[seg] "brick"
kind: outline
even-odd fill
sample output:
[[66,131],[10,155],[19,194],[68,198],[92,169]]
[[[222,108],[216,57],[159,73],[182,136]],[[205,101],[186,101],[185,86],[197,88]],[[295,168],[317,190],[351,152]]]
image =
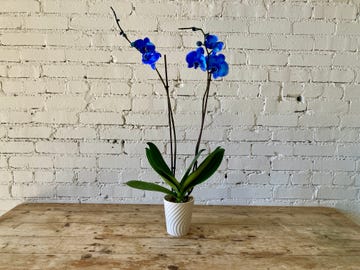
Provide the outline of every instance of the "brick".
[[43,65],[43,73],[42,71],[43,76],[54,78],[82,78],[87,75],[86,74],[85,66],[83,65],[76,65],[72,64],[72,65],[67,64],[65,65]]
[[55,173],[52,171],[35,171],[34,176],[34,181],[37,183],[49,183],[53,182]]
[[269,80],[272,82],[307,82],[310,80],[310,76],[309,71],[302,68],[294,67],[289,67],[291,68],[285,67],[287,68],[275,69],[270,69],[269,72]]
[[57,168],[91,168],[89,169],[96,167],[96,158],[94,157],[73,156],[71,156],[67,155],[69,156],[56,156],[54,160],[54,167]]
[[55,180],[56,182],[65,183],[70,183],[74,181],[75,177],[74,171],[72,169],[70,170],[59,170],[57,169],[55,173]]
[[271,179],[269,174],[265,173],[253,173],[255,174],[250,174],[248,178],[249,180],[248,179],[249,184],[257,184],[262,185],[269,184],[270,180]]
[[330,66],[332,61],[332,57],[331,55],[323,54],[290,54],[289,61],[289,65],[292,66],[312,66],[316,67],[319,66]]
[[42,97],[28,96],[1,96],[0,99],[0,106],[4,111],[4,109],[21,110],[39,109],[43,108],[44,104],[44,98]]
[[[142,139],[142,131],[136,128],[132,128],[128,127],[129,128],[121,127],[112,127],[108,128],[100,129],[100,139],[115,139],[134,140],[140,140],[141,137]],[[144,137],[148,138],[147,136]]]
[[54,134],[54,138],[59,138],[66,139],[70,138],[71,139],[92,139],[96,138],[97,134],[95,129],[86,127],[65,127],[63,128],[58,128]]
[[20,61],[20,57],[19,50],[13,49],[5,49],[1,48],[0,51],[0,61],[13,62],[18,62]]
[[261,50],[261,49],[265,50],[270,48],[270,42],[268,37],[264,35],[244,35],[232,34],[232,35],[228,37],[226,44],[228,48],[245,49],[256,49]]
[[47,38],[46,34],[40,33],[3,33],[1,37],[1,41],[3,45],[27,45],[32,46],[30,45],[39,46],[46,45]]
[[112,60],[110,51],[96,50],[82,50],[68,49],[70,50],[66,50],[65,55],[66,53],[66,60],[72,62],[93,63],[108,63]]
[[231,99],[220,99],[220,102],[222,110],[226,112],[238,113],[241,112],[254,112],[254,113],[263,111],[264,105],[264,101],[258,98],[259,99],[235,99],[237,100]]
[[102,188],[101,193],[102,196],[113,198],[131,198],[131,199],[135,198],[144,197],[144,191],[128,187],[124,185],[121,186],[117,185],[107,185]]
[[55,62],[65,61],[65,54],[64,50],[60,49],[21,49],[20,54],[20,56],[21,60],[26,61],[37,61],[35,62],[42,61],[50,62],[57,61]]
[[233,157],[234,158],[229,158],[228,165],[229,169],[238,169],[240,168],[246,170],[269,170],[270,166],[270,161],[266,158],[260,157],[250,158],[236,157],[237,158]]
[[85,36],[80,32],[78,33],[70,32],[68,33],[47,33],[46,36],[46,44],[52,46],[58,46],[56,47],[63,46],[68,46],[70,47],[74,45],[74,43],[75,43],[77,47],[89,47],[91,44],[91,40],[89,36]]
[[36,65],[13,65],[8,67],[8,77],[21,78],[39,78],[40,74],[40,67]]
[[282,155],[287,156],[292,155],[293,151],[293,149],[292,145],[282,144],[272,144],[266,143],[268,144],[262,143],[253,143],[251,147],[251,151],[252,155],[257,156],[271,156]]
[[292,115],[282,114],[284,115],[276,114],[272,114],[270,115],[259,115],[257,118],[257,125],[262,126],[273,126],[284,127],[284,126],[288,127],[297,126],[298,124],[298,118],[296,115]]
[[287,64],[288,60],[288,55],[286,54],[280,54],[272,52],[273,53],[261,53],[257,52],[255,53],[250,53],[248,54],[249,64],[252,65],[270,65],[283,66]]
[[210,188],[205,187],[201,187],[197,189],[195,189],[193,195],[194,193],[195,198],[200,201],[201,200],[214,200],[218,199],[223,200],[224,198],[228,198],[228,193],[229,193],[227,188],[209,187]]
[[293,186],[289,187],[280,187],[275,190],[275,198],[284,199],[312,199],[314,194],[314,189],[310,187],[304,187]]
[[72,29],[81,30],[107,30],[111,29],[113,24],[114,20],[113,18],[107,18],[96,16],[85,16],[81,15],[83,16],[73,16],[70,21],[69,27]]
[[121,145],[117,143],[111,143],[91,142],[81,142],[80,145],[80,153],[98,153],[115,154],[119,154],[123,152],[122,149]]
[[284,185],[289,183],[289,181],[290,175],[286,172],[276,171],[272,171],[270,175],[270,184],[275,185]]
[[48,110],[53,111],[58,111],[56,110],[65,111],[79,111],[83,110],[86,106],[87,104],[83,97],[75,96],[69,96],[71,95],[63,96],[59,95],[55,95],[50,97],[46,100],[46,106]]
[[339,53],[334,56],[333,62],[335,66],[345,67],[350,66],[358,66],[359,57],[358,56],[356,53],[350,53],[352,54],[346,53]]
[[42,29],[59,30],[63,30],[68,28],[68,18],[64,17],[56,16],[45,16],[37,17],[33,16],[29,16],[24,18],[23,23],[23,28],[26,29]]
[[80,113],[80,123],[87,124],[100,124],[107,125],[105,124],[122,125],[124,122],[123,116],[121,113],[103,112],[82,112],[84,113]]
[[86,170],[80,170],[77,174],[77,179],[79,183],[95,183],[96,181],[96,171]]
[[315,44],[314,48],[317,50],[336,51],[355,51],[357,48],[357,43],[356,39],[350,36],[345,35],[341,36],[342,35],[336,36],[315,36]]
[[268,99],[265,104],[265,112],[268,113],[275,113],[284,114],[289,113],[306,111],[307,107],[307,103],[298,102],[295,100],[290,100],[286,99],[279,102],[278,98],[274,100],[272,99]]
[[245,67],[238,67],[234,66],[231,72],[230,71],[227,77],[228,80],[232,80],[250,82],[259,81],[263,81],[267,80],[268,76],[267,70],[265,68],[261,67],[251,67],[253,66]]
[[273,49],[280,50],[278,49],[285,50],[312,50],[314,46],[314,38],[310,36],[296,35],[272,35],[271,38],[271,46]]
[[29,184],[27,185],[13,185],[12,188],[12,193],[15,198],[53,198],[55,194],[55,189],[53,185],[30,184]]
[[329,171],[327,170],[334,171],[353,171],[355,168],[355,162],[354,160],[346,159],[322,159],[320,160],[315,160],[314,163],[314,169],[320,171]]
[[[11,182],[13,178],[11,172],[11,171],[4,170],[0,170],[0,184],[3,185],[10,184],[10,182]],[[14,177],[15,179],[15,176]]]
[[230,197],[232,198],[245,199],[270,199],[272,196],[272,187],[270,186],[266,186],[258,185],[260,186],[254,185],[250,185],[248,186],[232,188],[230,191]]
[[273,170],[277,171],[278,170],[285,170],[289,171],[308,170],[312,169],[313,165],[312,164],[312,160],[305,159],[299,158],[288,157],[286,158],[277,158],[272,161],[272,166]]
[[127,97],[118,97],[111,96],[107,97],[100,97],[98,98],[94,101],[90,103],[90,107],[92,110],[99,111],[112,111],[116,112],[120,111],[129,110],[131,109],[131,100]]
[[69,142],[65,142],[45,141],[39,141],[41,142],[36,142],[35,146],[36,152],[41,153],[68,153],[73,154],[78,152],[78,148],[77,143]]
[[34,146],[32,142],[12,142],[6,141],[8,142],[0,142],[0,153],[32,153],[34,150]]
[[33,118],[33,121],[37,123],[59,124],[73,124],[77,122],[78,120],[76,113],[60,111],[58,112],[36,112]]
[[353,175],[345,172],[336,172],[334,175],[334,185],[343,186],[350,186],[354,184],[354,179]]
[[338,146],[338,154],[341,156],[352,156],[356,157],[360,155],[360,146],[357,144],[341,144],[339,145]]
[[[84,5],[86,8],[86,4],[89,6],[89,13],[100,14],[104,14],[108,15],[110,11],[109,10],[109,6],[112,6],[117,13],[121,13],[123,15],[127,14],[126,15],[131,13],[132,9],[132,6],[129,0],[125,0],[121,1],[110,1],[112,2],[106,1],[98,1],[94,2],[86,3]],[[79,13],[83,13],[83,11],[79,9]],[[73,0],[69,0],[70,2]],[[83,1],[79,1],[80,3]]]
[[88,67],[87,73],[87,77],[95,79],[95,78],[104,79],[116,79],[123,78],[128,79],[131,75],[131,71],[129,67],[125,66],[122,66],[111,65],[107,66],[92,66]]
[[314,132],[308,129],[301,129],[297,128],[295,129],[291,129],[287,128],[289,129],[283,129],[275,130],[273,133],[273,140],[278,141],[287,141],[291,142],[312,141],[314,137],[313,133]]
[[312,12],[312,8],[310,5],[286,3],[273,3],[273,4],[269,6],[268,15],[268,17],[272,18],[299,19],[307,19],[311,18]]
[[304,22],[295,22],[293,25],[293,33],[296,34],[333,34],[335,31],[335,23],[331,22],[319,21],[308,21]]
[[[181,8],[183,9],[181,15],[185,17],[189,17],[194,18],[192,17],[198,18],[199,16],[202,17],[210,17],[217,16],[221,15],[222,11],[222,6],[213,1],[207,2],[200,2],[194,1],[196,2],[189,2]],[[192,25],[194,24],[189,24]]]
[[348,114],[350,115],[345,115],[341,117],[341,126],[344,127],[349,127],[347,128],[354,127],[360,127],[360,122],[357,114]]
[[0,185],[0,197],[4,199],[10,199],[11,197],[9,187],[8,185]]
[[283,34],[290,33],[291,29],[291,25],[289,21],[288,20],[274,19],[273,20],[250,22],[250,26],[249,29],[250,33],[281,33]]
[[339,22],[337,25],[337,34],[342,35],[358,35],[360,34],[359,23],[347,22]]
[[312,183],[316,185],[331,185],[333,182],[333,178],[334,178],[332,173],[328,172],[313,172]]
[[335,188],[333,187],[320,187],[317,195],[317,199],[332,200],[330,199],[337,200],[349,200],[354,199],[356,198],[357,190],[355,189]]
[[318,100],[314,101],[309,101],[308,104],[308,109],[315,112],[326,113],[347,113],[349,110],[349,102],[337,101],[332,100],[334,101],[329,102],[321,100],[322,101]]
[[[120,179],[119,172],[117,171],[101,170],[97,175],[98,182],[101,183],[109,184],[111,183],[115,184],[119,182],[119,177]],[[131,179],[136,179],[139,177],[134,177]]]
[[321,5],[314,7],[314,16],[315,18],[324,19],[322,18],[331,19],[350,20],[354,20],[356,17],[357,11],[356,6],[352,5],[336,5],[338,6],[331,5],[319,6]]
[[0,29],[20,29],[22,25],[22,19],[21,17],[5,16],[3,13],[0,18]]
[[264,5],[250,5],[238,3],[225,3],[223,12],[223,16],[236,17],[240,17],[240,18],[244,17],[249,18],[247,17],[254,18],[265,17],[266,11]]
[[40,4],[38,1],[32,0],[19,0],[13,1],[7,0],[3,0],[1,3],[1,9],[2,13],[13,12],[19,13],[22,12],[26,13],[33,12],[40,12]]
[[31,122],[31,114],[27,112],[0,112],[0,123],[18,123],[16,124],[23,123],[27,123]]
[[9,165],[10,167],[19,168],[52,168],[53,166],[52,158],[47,156],[11,156],[9,160]]
[[115,168],[113,169],[120,168],[124,168],[124,167],[132,169],[141,167],[140,166],[140,160],[139,158],[135,158],[120,156],[103,156],[99,157],[99,168]]
[[17,183],[28,183],[33,181],[33,172],[31,171],[13,171],[14,182]]
[[294,149],[294,154],[298,156],[332,156],[334,155],[336,150],[336,146],[334,145],[325,145],[307,144],[295,144]]
[[85,197],[94,198],[100,194],[100,189],[98,186],[94,185],[80,185],[82,186],[74,185],[59,185],[56,190],[56,196],[61,197],[76,197],[74,198]]
[[215,19],[209,19],[207,23],[207,27],[209,30],[210,28],[213,33],[219,32],[240,33],[248,33],[248,26],[246,22],[244,21],[236,21],[233,19],[229,18],[225,18],[221,19],[222,18],[217,18]]
[[266,141],[270,140],[271,136],[271,132],[270,131],[261,129],[249,130],[238,128],[233,128],[230,133],[229,138],[230,141]]
[[332,115],[330,115],[326,113],[316,113],[318,114],[300,116],[299,121],[299,126],[304,127],[327,127],[338,126],[340,121],[339,122],[339,118]]
[[294,172],[291,176],[291,183],[295,185],[306,185],[311,183],[311,179],[312,175],[310,172]]
[[58,1],[60,0],[45,0],[42,2],[43,10],[46,13],[62,13],[60,14],[67,13],[84,13],[87,11],[87,7],[86,3],[82,1],[64,0]]
[[360,99],[359,92],[360,94],[360,85],[347,85],[345,89],[345,100],[353,100]]
[[[125,118],[125,122],[126,124],[135,125],[152,125],[156,126],[167,125],[168,121],[167,116],[164,114],[159,114],[149,113],[145,114],[137,113],[129,113]],[[180,121],[174,120],[177,122],[182,122]]]

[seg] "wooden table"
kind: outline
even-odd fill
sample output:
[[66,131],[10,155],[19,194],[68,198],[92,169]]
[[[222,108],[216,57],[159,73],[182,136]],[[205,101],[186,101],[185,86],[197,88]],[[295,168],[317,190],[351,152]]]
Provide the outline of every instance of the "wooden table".
[[192,227],[189,235],[183,238],[174,238],[166,235],[162,206],[156,205],[32,204],[22,204],[0,218],[0,269],[62,269],[119,269],[123,270],[152,269],[166,269],[170,270],[185,269],[248,269],[360,269],[360,227],[335,210],[327,208],[216,206],[195,206]]

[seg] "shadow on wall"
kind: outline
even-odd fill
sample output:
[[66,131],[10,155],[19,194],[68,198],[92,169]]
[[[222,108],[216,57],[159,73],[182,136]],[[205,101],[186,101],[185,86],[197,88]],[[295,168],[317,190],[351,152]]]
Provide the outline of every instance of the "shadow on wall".
[[360,204],[357,202],[343,202],[336,204],[336,206],[335,207],[344,213],[348,216],[355,222],[360,225]]

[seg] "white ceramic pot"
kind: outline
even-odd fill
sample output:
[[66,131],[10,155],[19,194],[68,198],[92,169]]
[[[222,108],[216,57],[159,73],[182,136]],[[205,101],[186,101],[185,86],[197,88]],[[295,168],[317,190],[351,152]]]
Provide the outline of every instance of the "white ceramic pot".
[[165,195],[164,200],[164,205],[166,224],[167,233],[173,236],[179,237],[184,236],[188,233],[191,224],[192,212],[194,201],[193,197],[190,197],[189,201],[184,203],[178,203],[172,202],[167,200]]

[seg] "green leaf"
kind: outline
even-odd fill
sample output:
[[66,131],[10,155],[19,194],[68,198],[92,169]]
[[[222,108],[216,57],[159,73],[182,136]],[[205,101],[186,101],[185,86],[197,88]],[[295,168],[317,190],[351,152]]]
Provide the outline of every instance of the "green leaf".
[[198,153],[194,158],[191,163],[184,175],[181,181],[180,186],[182,186],[189,175],[190,172],[195,163],[200,156],[203,151],[205,151],[205,149],[201,149]]
[[190,189],[199,184],[200,184],[208,179],[217,170],[221,163],[224,155],[225,150],[221,147],[217,147],[214,151],[207,156],[207,157],[199,166],[195,171],[191,173],[185,181],[181,189],[182,194],[184,194]]
[[164,160],[160,152],[156,146],[152,143],[148,143],[149,147],[150,148],[146,148],[146,155],[150,165],[162,178],[166,183],[170,186],[178,193],[180,184],[179,183],[176,179]]
[[173,192],[168,189],[154,183],[141,181],[135,180],[130,181],[126,182],[126,186],[127,185],[130,187],[143,190],[151,191],[155,191],[165,193],[176,197],[176,196]]

